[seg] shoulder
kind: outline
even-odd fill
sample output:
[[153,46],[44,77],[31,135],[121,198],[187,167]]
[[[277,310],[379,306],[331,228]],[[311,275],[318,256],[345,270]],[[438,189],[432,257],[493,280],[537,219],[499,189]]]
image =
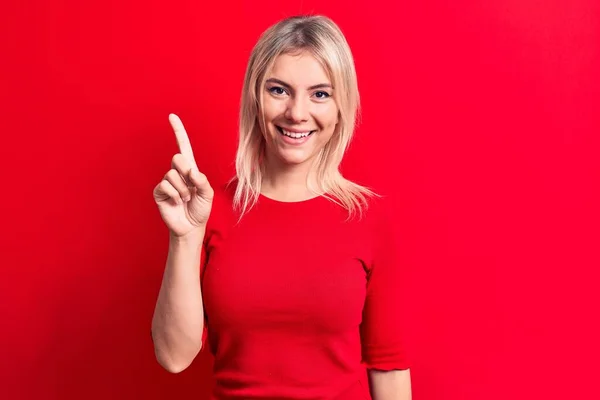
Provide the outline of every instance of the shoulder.
[[396,220],[397,202],[391,195],[379,194],[368,198],[364,208],[362,218],[370,225],[376,227],[382,224],[389,224]]
[[400,236],[400,222],[398,210],[399,206],[399,200],[392,196],[384,195],[370,198],[368,206],[365,211],[363,216],[365,227],[365,231],[369,238],[374,256],[379,256],[395,251],[399,245],[398,240]]

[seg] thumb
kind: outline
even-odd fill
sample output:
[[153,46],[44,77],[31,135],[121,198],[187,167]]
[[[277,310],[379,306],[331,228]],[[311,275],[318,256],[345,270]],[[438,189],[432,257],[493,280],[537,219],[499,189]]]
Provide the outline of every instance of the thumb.
[[202,194],[206,194],[206,193],[210,188],[207,177],[199,171],[197,167],[192,167],[190,174],[190,178],[191,182],[198,191],[198,195]]

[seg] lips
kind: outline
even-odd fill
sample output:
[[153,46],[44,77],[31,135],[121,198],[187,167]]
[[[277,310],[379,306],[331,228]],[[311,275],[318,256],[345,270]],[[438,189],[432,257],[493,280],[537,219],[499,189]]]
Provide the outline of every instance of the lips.
[[305,138],[312,135],[315,131],[316,130],[306,131],[299,131],[295,130],[293,131],[285,129],[279,126],[275,126],[281,135],[295,139],[300,139]]

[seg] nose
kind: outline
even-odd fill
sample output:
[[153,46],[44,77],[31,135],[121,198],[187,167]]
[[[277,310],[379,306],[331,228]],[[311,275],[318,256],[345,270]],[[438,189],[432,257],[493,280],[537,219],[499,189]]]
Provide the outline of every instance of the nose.
[[304,122],[308,120],[309,109],[308,100],[300,96],[290,97],[286,108],[285,117],[292,122],[297,123]]

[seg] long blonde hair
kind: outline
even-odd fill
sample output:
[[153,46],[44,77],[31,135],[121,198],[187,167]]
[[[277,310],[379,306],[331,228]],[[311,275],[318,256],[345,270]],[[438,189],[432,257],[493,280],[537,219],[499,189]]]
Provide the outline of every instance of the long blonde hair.
[[349,218],[356,214],[361,215],[368,203],[368,197],[377,195],[372,191],[343,177],[339,169],[343,157],[352,139],[359,113],[360,103],[354,60],[349,46],[339,27],[330,18],[318,16],[296,16],[287,18],[269,27],[260,37],[252,51],[246,70],[241,99],[239,127],[239,139],[235,162],[236,174],[229,183],[236,183],[233,206],[240,214],[240,218],[254,205],[259,198],[264,171],[262,163],[262,156],[265,149],[265,140],[262,136],[258,119],[262,106],[265,81],[278,55],[307,50],[321,63],[330,76],[335,90],[334,96],[339,112],[339,119],[334,134],[318,155],[310,171],[316,173],[317,188],[309,186],[311,192],[323,196],[345,208],[348,212]]

